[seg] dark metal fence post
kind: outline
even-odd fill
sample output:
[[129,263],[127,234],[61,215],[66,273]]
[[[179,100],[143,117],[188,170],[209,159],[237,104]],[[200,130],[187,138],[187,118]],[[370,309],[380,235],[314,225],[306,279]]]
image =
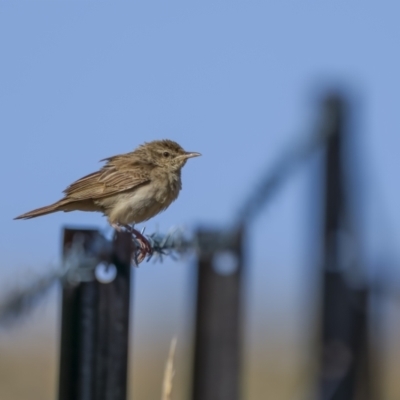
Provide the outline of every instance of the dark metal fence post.
[[243,252],[243,231],[239,230],[231,234],[219,231],[198,231],[199,252],[198,267],[197,302],[194,362],[192,396],[192,400],[238,400],[240,396],[240,319],[242,288]]
[[[324,400],[355,400],[362,392],[362,399],[371,399],[368,383],[367,369],[368,365],[367,314],[367,293],[363,279],[360,275],[360,268],[358,254],[350,264],[344,260],[344,240],[351,240],[352,233],[348,231],[348,203],[346,199],[346,173],[348,166],[343,161],[343,147],[345,138],[344,131],[346,127],[347,107],[346,102],[339,96],[333,95],[326,98],[324,105],[325,125],[322,129],[328,129],[330,134],[326,153],[325,176],[325,216],[324,239],[322,333],[322,358],[319,399]],[[354,241],[351,244],[357,252],[357,247]]]
[[[59,390],[59,400],[125,400],[127,388],[128,341],[129,327],[130,279],[130,266],[133,247],[130,234],[117,232],[107,259],[116,267],[116,278],[111,283],[101,283],[95,280],[94,275],[90,281],[64,282],[62,298],[61,342]],[[85,252],[90,252],[94,242],[100,235],[96,230],[86,230],[64,229],[64,258],[75,241],[79,241]]]

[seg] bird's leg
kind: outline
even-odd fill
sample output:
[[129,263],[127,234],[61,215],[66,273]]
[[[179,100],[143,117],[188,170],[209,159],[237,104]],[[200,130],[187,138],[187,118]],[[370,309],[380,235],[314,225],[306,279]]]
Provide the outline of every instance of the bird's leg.
[[134,225],[130,226],[131,225],[124,225],[125,229],[133,235],[134,235],[136,239],[139,243],[141,248],[140,254],[138,258],[139,260],[137,261],[141,262],[144,259],[147,254],[151,254],[152,252],[152,248],[150,243],[146,237],[139,231],[134,228]]
[[111,227],[116,230],[116,231],[121,232],[122,228],[120,224],[116,223],[110,223]]
[[139,250],[140,250],[138,255],[135,254],[134,257],[135,264],[138,265],[145,258],[147,254],[152,254],[152,248],[150,243],[146,237],[142,233],[135,229],[134,230],[134,225],[123,224],[117,223],[109,223],[116,231],[121,232],[123,227],[128,232],[135,237],[136,241],[140,246]]

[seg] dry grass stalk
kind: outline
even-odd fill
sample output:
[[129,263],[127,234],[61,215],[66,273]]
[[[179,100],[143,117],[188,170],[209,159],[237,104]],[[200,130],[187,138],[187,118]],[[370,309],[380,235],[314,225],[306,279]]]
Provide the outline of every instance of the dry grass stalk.
[[170,348],[168,358],[165,369],[163,381],[162,394],[161,400],[171,400],[171,396],[173,387],[173,379],[175,374],[174,363],[174,358],[176,347],[177,342],[177,338],[175,337],[171,340]]

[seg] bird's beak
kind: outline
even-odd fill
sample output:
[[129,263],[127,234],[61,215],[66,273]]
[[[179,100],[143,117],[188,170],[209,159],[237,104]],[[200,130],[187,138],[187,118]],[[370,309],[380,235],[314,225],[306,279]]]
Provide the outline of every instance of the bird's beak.
[[195,157],[201,156],[201,153],[195,152],[186,152],[183,156],[184,159],[187,159]]

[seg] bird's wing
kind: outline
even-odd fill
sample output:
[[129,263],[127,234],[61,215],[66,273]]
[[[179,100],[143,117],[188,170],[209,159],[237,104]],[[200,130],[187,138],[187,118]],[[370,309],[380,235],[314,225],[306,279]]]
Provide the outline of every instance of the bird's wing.
[[106,159],[107,162],[101,170],[90,174],[80,179],[73,183],[64,191],[66,199],[74,201],[103,198],[111,195],[135,188],[136,187],[148,183],[150,179],[149,169],[138,168],[134,159],[130,159],[124,156],[117,156]]

